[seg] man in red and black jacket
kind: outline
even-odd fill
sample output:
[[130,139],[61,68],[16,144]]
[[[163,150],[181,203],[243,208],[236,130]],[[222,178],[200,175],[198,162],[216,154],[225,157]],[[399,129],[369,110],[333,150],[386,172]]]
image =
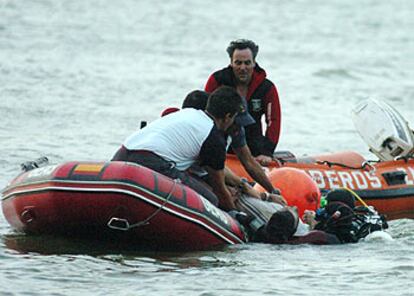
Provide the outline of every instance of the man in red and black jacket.
[[[231,42],[227,49],[230,59],[230,64],[229,66],[214,73],[210,76],[205,87],[205,91],[210,93],[220,86],[223,85],[234,87],[240,95],[246,99],[248,103],[248,110],[255,120],[255,124],[246,127],[246,137],[248,145],[253,155],[262,165],[266,165],[270,163],[275,148],[279,140],[281,125],[281,111],[279,99],[276,87],[271,81],[266,78],[266,72],[255,62],[259,47],[253,41],[242,39]],[[267,127],[264,136],[262,130],[261,119],[264,114]]]

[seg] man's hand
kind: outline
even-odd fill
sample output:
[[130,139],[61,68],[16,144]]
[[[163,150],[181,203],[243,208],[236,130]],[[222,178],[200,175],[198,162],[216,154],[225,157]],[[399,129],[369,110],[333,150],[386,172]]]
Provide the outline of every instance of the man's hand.
[[262,193],[261,194],[261,199],[267,201],[276,203],[280,204],[284,206],[287,206],[287,202],[286,201],[283,197],[283,196],[276,194],[271,194],[264,192]]
[[247,194],[248,196],[260,199],[261,197],[260,192],[259,192],[252,187],[244,178],[240,179],[242,180],[239,186],[241,190],[241,192]]
[[263,166],[267,166],[271,163],[273,159],[269,156],[265,155],[257,155],[259,156],[255,157],[256,161],[258,162]]
[[316,217],[315,211],[307,210],[305,210],[303,215],[302,218],[303,222],[309,225],[311,229],[313,229],[317,223],[316,219],[315,221],[315,215]]

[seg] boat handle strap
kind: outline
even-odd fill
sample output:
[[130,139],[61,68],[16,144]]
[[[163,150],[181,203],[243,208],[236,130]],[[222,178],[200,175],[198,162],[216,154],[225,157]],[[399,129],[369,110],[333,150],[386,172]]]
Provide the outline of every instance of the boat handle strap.
[[107,224],[108,227],[112,229],[118,230],[127,231],[132,228],[138,227],[149,224],[149,221],[159,213],[169,201],[174,191],[177,184],[182,182],[181,181],[180,179],[174,179],[170,190],[167,196],[162,205],[149,216],[145,219],[141,221],[134,224],[130,224],[128,220],[122,218],[112,217]]

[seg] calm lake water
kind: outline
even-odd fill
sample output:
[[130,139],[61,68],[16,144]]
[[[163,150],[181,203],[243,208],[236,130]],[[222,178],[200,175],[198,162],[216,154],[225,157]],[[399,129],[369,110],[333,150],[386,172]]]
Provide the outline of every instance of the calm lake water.
[[[110,158],[122,140],[136,128],[141,120],[154,120],[166,106],[178,106],[189,91],[203,87],[210,73],[229,64],[225,49],[231,39],[250,38],[259,43],[260,51],[257,60],[278,87],[282,106],[282,135],[278,150],[290,150],[299,156],[346,150],[356,151],[371,159],[375,159],[354,129],[349,112],[357,102],[369,97],[381,99],[391,104],[414,126],[414,1],[405,0],[385,1],[319,1],[234,1],[124,1],[0,0],[0,189],[18,173],[20,163],[45,155],[54,163],[72,160],[105,160]],[[354,245],[330,246],[276,246],[260,244],[239,245],[214,251],[185,253],[158,253],[92,242],[45,237],[30,237],[14,232],[0,214],[0,295],[311,295],[413,295],[414,265],[414,220],[391,221],[389,232],[394,240],[374,240]]]

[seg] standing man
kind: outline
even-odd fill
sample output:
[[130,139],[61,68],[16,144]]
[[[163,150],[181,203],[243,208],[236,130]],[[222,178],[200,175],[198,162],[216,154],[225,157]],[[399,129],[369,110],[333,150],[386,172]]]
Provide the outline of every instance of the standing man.
[[[231,42],[227,49],[230,59],[230,64],[229,66],[214,73],[210,76],[204,89],[210,93],[220,86],[225,85],[235,88],[240,95],[247,100],[249,112],[255,120],[255,124],[246,127],[246,136],[248,145],[252,153],[262,165],[268,165],[272,160],[272,156],[275,148],[279,141],[281,125],[281,111],[279,99],[276,87],[271,81],[266,78],[266,72],[255,62],[259,47],[251,40],[240,39]],[[267,127],[264,136],[262,130],[261,119],[264,114]]]
[[[172,178],[178,178],[185,184],[192,188],[217,205],[217,197],[221,208],[228,210],[235,209],[234,199],[225,184],[225,175],[226,143],[225,132],[233,123],[237,115],[243,108],[240,95],[232,88],[224,86],[214,91],[208,98],[206,110],[198,110],[191,108],[184,109],[160,118],[150,123],[144,128],[137,131],[127,138],[111,160],[116,161],[128,161],[140,164]],[[185,172],[195,161],[199,161],[200,165],[204,166],[209,174],[209,178],[214,194],[210,192],[199,182]]]

